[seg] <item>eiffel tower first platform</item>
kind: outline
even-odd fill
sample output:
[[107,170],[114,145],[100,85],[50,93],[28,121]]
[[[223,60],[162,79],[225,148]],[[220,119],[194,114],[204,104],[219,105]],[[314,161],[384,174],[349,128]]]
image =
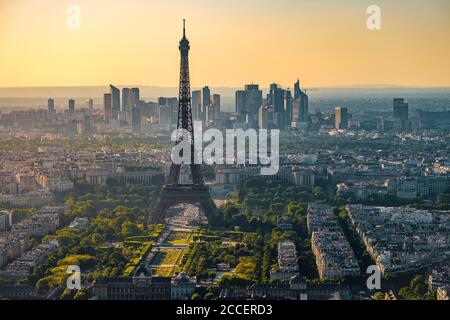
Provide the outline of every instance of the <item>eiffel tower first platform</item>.
[[[210,195],[209,187],[204,185],[204,181],[199,164],[194,164],[194,156],[195,152],[191,102],[188,53],[190,49],[190,45],[185,33],[185,22],[183,19],[183,37],[180,42],[179,47],[181,56],[180,71],[179,98],[177,129],[183,129],[189,131],[191,138],[191,158],[190,167],[193,183],[188,185],[182,185],[178,183],[180,174],[181,165],[172,163],[166,185],[162,188],[160,199],[156,207],[152,212],[149,218],[149,223],[162,223],[169,208],[181,203],[189,203],[198,206],[203,212],[208,219],[217,213],[217,209]],[[180,136],[175,143],[178,144],[183,140]]]

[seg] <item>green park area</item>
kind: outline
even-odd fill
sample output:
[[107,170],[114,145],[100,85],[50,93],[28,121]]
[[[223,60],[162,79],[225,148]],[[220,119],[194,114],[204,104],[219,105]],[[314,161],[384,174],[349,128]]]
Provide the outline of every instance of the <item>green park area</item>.
[[174,245],[186,245],[192,242],[192,232],[186,231],[176,231],[171,233],[166,241],[168,243]]
[[182,260],[183,255],[185,250],[177,249],[172,249],[168,250],[161,250],[156,253],[154,260],[154,262],[157,266],[155,270],[155,274],[159,276],[169,276],[173,275],[175,270]]

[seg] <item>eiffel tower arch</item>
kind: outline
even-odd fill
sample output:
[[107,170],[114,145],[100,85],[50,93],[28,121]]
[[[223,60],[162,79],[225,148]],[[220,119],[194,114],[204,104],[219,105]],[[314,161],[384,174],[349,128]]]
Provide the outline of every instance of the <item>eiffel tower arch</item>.
[[[217,209],[210,195],[209,187],[205,185],[200,165],[194,163],[195,150],[191,103],[190,83],[189,72],[189,61],[188,56],[190,45],[185,33],[185,22],[183,19],[183,37],[180,42],[179,47],[181,57],[180,68],[179,99],[177,129],[184,129],[190,133],[191,157],[190,167],[192,178],[192,184],[185,185],[179,184],[179,180],[181,165],[177,164],[171,163],[170,170],[166,185],[163,186],[158,204],[152,212],[149,218],[149,223],[162,223],[169,208],[181,203],[187,203],[195,205],[199,207],[208,219],[217,213]],[[182,141],[181,135],[175,143],[176,145]]]

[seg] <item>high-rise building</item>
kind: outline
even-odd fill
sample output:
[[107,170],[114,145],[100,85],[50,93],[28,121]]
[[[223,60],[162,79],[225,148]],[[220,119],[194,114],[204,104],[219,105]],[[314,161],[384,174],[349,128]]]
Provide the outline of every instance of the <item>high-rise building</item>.
[[48,111],[49,113],[53,113],[55,111],[54,100],[52,99],[48,99]]
[[275,113],[277,113],[284,114],[285,106],[285,90],[284,90],[280,88],[277,88],[273,91],[272,96],[272,101],[273,101],[272,105]]
[[168,98],[166,97],[159,97],[158,100],[158,105],[163,106],[169,105],[168,104]]
[[393,104],[394,118],[396,121],[401,123],[397,123],[396,127],[402,130],[408,129],[409,128],[409,124],[408,120],[409,116],[409,106],[407,102],[402,98],[394,98]]
[[132,92],[130,88],[123,88],[122,91],[122,111],[125,112],[129,112],[132,107],[133,100],[132,97]]
[[135,133],[140,133],[141,131],[141,108],[137,106],[135,106],[131,108],[132,118],[132,132]]
[[93,99],[87,99],[86,102],[86,108],[91,111],[93,111],[94,107],[93,109]]
[[192,92],[192,109],[193,115],[192,115],[194,119],[202,119],[202,92],[201,90],[197,90]]
[[75,101],[74,99],[70,99],[68,102],[69,112],[71,114],[73,114],[75,111]]
[[395,119],[403,120],[404,121],[408,120],[409,105],[405,102],[403,98],[394,98],[393,101],[393,115]]
[[269,124],[269,115],[268,117],[269,112],[267,108],[265,107],[260,107],[258,114],[258,125],[259,129],[270,129],[268,128]]
[[393,101],[393,118],[400,121],[400,128],[403,130],[408,128],[409,110],[409,106],[407,102],[405,102],[403,98],[394,98]]
[[167,125],[171,123],[172,121],[172,110],[170,106],[166,104],[164,105],[160,105],[158,106],[159,110],[159,124],[162,125]]
[[131,89],[131,95],[132,95],[130,108],[139,104],[140,98],[140,89],[136,87]]
[[245,118],[246,111],[245,108],[245,91],[243,90],[237,90],[235,94],[235,111],[238,115],[241,120]]
[[0,232],[8,231],[11,225],[12,221],[12,217],[10,212],[5,210],[1,210],[3,211],[0,211]]
[[218,94],[213,94],[212,101],[212,103],[214,107],[214,115],[215,119],[219,119],[220,115],[221,103],[221,96]]
[[205,121],[208,123],[212,123],[214,122],[216,118],[215,117],[216,112],[215,111],[215,105],[211,104],[210,105],[206,107],[206,117]]
[[109,124],[112,119],[113,115],[112,108],[112,95],[110,94],[104,94],[104,118],[105,124]]
[[278,129],[284,129],[286,124],[285,123],[285,90],[279,87],[273,89],[271,93],[272,104],[274,115],[274,119]]
[[284,123],[285,129],[290,129],[292,120],[292,97],[291,92],[290,90],[286,90],[285,93],[285,106],[284,119]]
[[[175,123],[178,116],[178,99],[175,97],[159,97],[158,100],[158,105],[159,111],[162,116],[162,123],[161,122],[161,117],[160,120],[160,124],[172,124]],[[168,122],[165,121],[166,117]]]
[[247,84],[243,90],[236,91],[236,110],[238,114],[240,121],[246,120],[248,124],[252,127],[257,127],[258,123],[258,115],[259,109],[262,104],[262,90],[259,90],[259,85],[255,84]]
[[300,82],[301,81],[297,80],[294,85],[294,99],[297,99],[302,93],[302,91],[300,87]]
[[120,90],[114,86],[112,85],[110,85],[110,91],[112,102],[112,109],[113,115],[117,115],[120,111]]
[[347,108],[337,106],[335,109],[335,128],[338,129],[347,129],[348,127],[348,112]]
[[[308,97],[305,91],[301,90],[299,80],[294,85],[294,99],[292,105],[292,121],[298,123],[305,123],[309,121],[308,115],[309,113],[308,109],[309,101]],[[298,124],[297,125],[298,128]]]
[[211,95],[210,90],[208,86],[205,86],[202,90],[202,103],[203,109],[202,107],[202,112],[206,114],[207,110],[207,108],[211,103]]
[[275,95],[275,90],[279,89],[278,88],[278,84],[274,83],[272,83],[271,85],[270,83],[269,90],[268,99],[269,105],[272,105],[273,107],[274,100],[273,102],[274,93]]

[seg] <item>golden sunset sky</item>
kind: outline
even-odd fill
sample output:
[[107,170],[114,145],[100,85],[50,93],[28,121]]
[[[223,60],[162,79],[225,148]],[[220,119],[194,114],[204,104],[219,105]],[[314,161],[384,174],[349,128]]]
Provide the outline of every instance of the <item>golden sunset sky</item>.
[[[233,0],[5,0],[0,0],[0,87],[41,86],[103,85],[107,84],[173,86],[178,86],[179,59],[178,42],[181,36],[182,19],[187,18],[187,34],[191,44],[191,80],[193,86],[240,86],[252,82],[266,86],[273,81],[289,87],[298,77],[306,87],[378,84],[392,84],[410,86],[450,86],[450,1],[445,0]],[[366,28],[367,7],[373,4],[381,6],[382,30],[372,32]],[[81,8],[81,29],[69,30],[66,26],[68,15],[65,10],[73,3]]]

